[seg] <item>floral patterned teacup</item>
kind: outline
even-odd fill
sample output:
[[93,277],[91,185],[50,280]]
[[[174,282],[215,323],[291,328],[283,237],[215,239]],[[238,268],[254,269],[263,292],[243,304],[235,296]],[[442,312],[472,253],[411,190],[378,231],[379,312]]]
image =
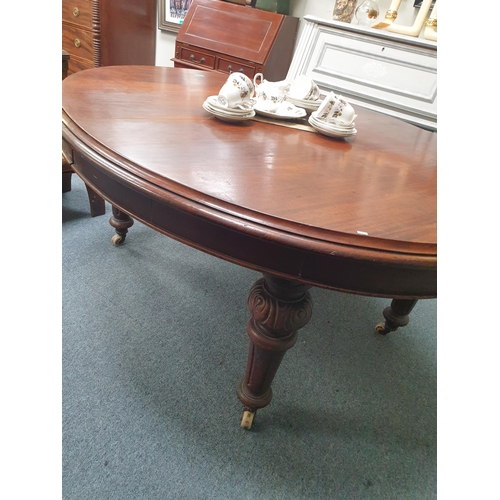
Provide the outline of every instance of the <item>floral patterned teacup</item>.
[[334,92],[330,92],[323,100],[316,113],[316,118],[336,126],[344,127],[348,127],[352,126],[356,115],[354,110],[347,100],[341,96],[336,95]]
[[218,102],[223,106],[229,108],[235,108],[252,109],[252,98],[254,94],[254,85],[251,79],[242,73],[237,73],[232,73],[228,78],[226,82],[220,90],[218,97]]

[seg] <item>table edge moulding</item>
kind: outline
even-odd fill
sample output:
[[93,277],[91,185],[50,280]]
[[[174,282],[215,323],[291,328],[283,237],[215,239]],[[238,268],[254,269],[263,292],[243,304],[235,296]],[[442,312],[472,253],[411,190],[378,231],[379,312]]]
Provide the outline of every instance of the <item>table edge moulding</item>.
[[312,77],[324,93],[332,91],[345,97],[354,105],[358,105],[400,118],[429,130],[437,130],[437,42],[347,23],[305,15],[303,28],[286,79],[293,80],[296,76],[304,74]]
[[246,327],[250,342],[246,372],[236,392],[244,410],[241,426],[250,429],[255,412],[271,403],[271,385],[285,352],[295,344],[298,330],[307,324],[312,314],[312,299],[308,289],[314,286],[357,294],[390,298],[392,303],[382,311],[385,321],[375,327],[383,335],[409,323],[409,315],[418,300],[437,296],[436,187],[436,164],[437,134],[370,109],[361,110],[356,119],[359,132],[354,139],[332,139],[323,135],[251,120],[237,125],[218,120],[202,108],[206,96],[214,94],[226,80],[224,74],[183,68],[136,66],[117,66],[90,69],[67,77],[63,83],[62,137],[64,150],[77,174],[114,208],[110,222],[122,240],[135,219],[165,235],[207,253],[262,273],[262,277],[251,287],[247,304],[251,316]]

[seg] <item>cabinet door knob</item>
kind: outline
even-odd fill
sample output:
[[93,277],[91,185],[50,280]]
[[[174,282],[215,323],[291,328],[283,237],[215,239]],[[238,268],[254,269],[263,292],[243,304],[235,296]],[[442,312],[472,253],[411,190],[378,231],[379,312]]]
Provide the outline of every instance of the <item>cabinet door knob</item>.
[[76,46],[77,48],[81,46],[81,43],[79,39],[77,37],[74,41],[75,48]]
[[76,7],[72,9],[74,10],[72,11],[74,16],[77,17],[79,16],[79,9]]

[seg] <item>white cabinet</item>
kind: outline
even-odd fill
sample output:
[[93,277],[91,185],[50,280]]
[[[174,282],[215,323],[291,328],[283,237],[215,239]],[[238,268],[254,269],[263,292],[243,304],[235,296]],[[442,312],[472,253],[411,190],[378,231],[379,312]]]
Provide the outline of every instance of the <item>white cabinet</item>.
[[311,16],[305,16],[303,20],[305,24],[286,78],[292,80],[299,75],[304,74],[313,78],[323,92],[333,91],[345,97],[354,105],[358,105],[386,113],[432,130],[437,130],[437,43],[422,39],[335,21],[331,21]]

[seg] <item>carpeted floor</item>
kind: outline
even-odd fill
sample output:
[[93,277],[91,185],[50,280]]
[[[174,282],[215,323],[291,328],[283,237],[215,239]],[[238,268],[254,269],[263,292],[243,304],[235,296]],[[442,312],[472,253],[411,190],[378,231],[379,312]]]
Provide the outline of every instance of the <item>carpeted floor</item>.
[[156,499],[195,500],[311,500],[315,499],[424,500],[437,498],[436,445],[436,300],[419,301],[412,313],[409,325],[383,338],[373,333],[388,300],[313,289],[314,312],[310,323],[300,331],[297,345],[287,353],[273,384],[274,398],[268,407],[258,412],[251,432],[240,429],[241,406],[236,396],[236,386],[244,374],[248,344],[246,299],[251,286],[261,275],[187,247],[135,222],[122,248],[111,245],[110,205],[105,216],[90,218],[85,188],[80,179],[73,175],[73,190],[63,194],[63,275],[63,499],[68,500]]

